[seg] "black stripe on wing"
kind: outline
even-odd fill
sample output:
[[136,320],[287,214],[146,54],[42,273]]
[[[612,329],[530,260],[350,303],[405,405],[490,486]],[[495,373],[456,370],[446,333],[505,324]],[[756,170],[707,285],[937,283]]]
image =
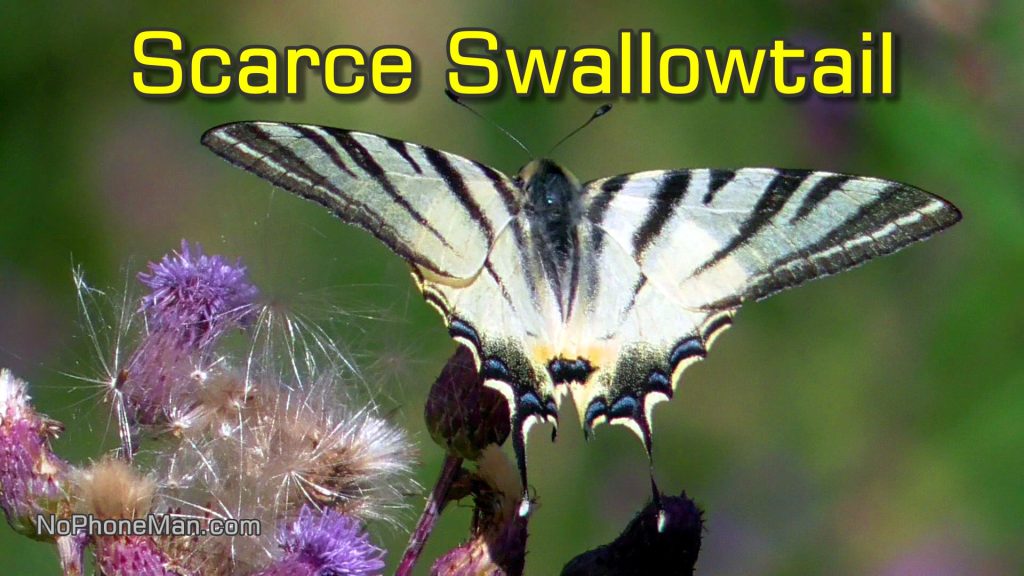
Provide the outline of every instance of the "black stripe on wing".
[[480,224],[486,232],[488,243],[493,243],[496,233],[494,223],[488,219],[474,197],[470,194],[463,177],[446,156],[443,152],[434,149],[424,148],[423,152],[434,169],[439,174],[454,197],[463,205],[474,221]]
[[702,199],[702,203],[706,205],[710,204],[713,200],[718,191],[731,182],[735,177],[735,171],[726,169],[709,169],[709,186],[707,191]]
[[[338,152],[338,149],[327,141],[325,137],[319,133],[305,126],[295,126],[294,129],[299,132],[302,136],[314,143],[324,154],[328,156],[337,168],[353,178],[357,178],[357,175],[351,171]],[[256,126],[255,129],[262,132],[262,129]]]
[[842,174],[832,174],[818,181],[806,195],[800,205],[797,211],[792,217],[788,223],[794,224],[804,219],[823,201],[853,178],[853,177]]
[[520,209],[520,200],[519,196],[509,185],[507,178],[491,167],[476,161],[472,161],[473,165],[484,174],[499,193],[509,214],[513,215],[518,213]]
[[387,137],[382,137],[386,143],[406,161],[413,169],[418,174],[422,174],[422,170],[419,164],[413,159],[408,150],[408,144],[404,141],[398,139]]
[[359,166],[365,172],[382,187],[393,201],[404,209],[418,224],[426,229],[447,248],[453,248],[442,234],[403,196],[399,193],[383,168],[366,148],[354,138],[348,130],[332,128],[323,128],[327,133],[334,137],[337,142]]
[[629,181],[630,177],[627,173],[609,178],[601,184],[600,190],[595,199],[591,201],[588,209],[587,216],[594,223],[600,225],[603,219],[604,215],[615,195]]
[[760,300],[780,291],[819,277],[831,275],[864,263],[874,258],[892,253],[915,242],[923,240],[961,221],[962,214],[954,205],[934,195],[899,183],[891,182],[874,199],[863,205],[819,240],[768,264],[760,275],[753,277],[742,294],[714,303],[714,308],[734,306],[747,299]]
[[[628,174],[622,174],[608,178],[600,185],[600,190],[596,196],[589,204],[586,215],[588,219],[596,225],[600,226],[604,218],[605,213],[608,209],[615,196],[631,178]],[[599,256],[603,248],[604,239],[602,235],[597,235],[594,239],[594,253]]]
[[673,215],[676,208],[683,200],[689,188],[690,172],[685,170],[667,172],[660,183],[654,201],[644,221],[634,234],[634,257],[639,259],[652,241],[656,240],[665,225]]
[[[368,206],[354,198],[346,195],[323,174],[313,168],[302,158],[286,147],[272,140],[257,123],[236,123],[212,129],[203,136],[202,143],[231,163],[263,178],[275,185],[322,205],[338,217],[362,227],[397,252],[400,256],[409,261],[416,261],[415,255],[404,248],[395,229],[375,214]],[[336,153],[330,156],[339,168],[350,173]],[[324,143],[329,149],[334,150],[329,144]],[[311,140],[319,147],[321,143]]]
[[780,170],[757,201],[752,212],[740,226],[736,234],[730,238],[729,242],[718,250],[696,270],[696,275],[712,267],[748,242],[773,220],[800,186],[813,172],[798,170]]

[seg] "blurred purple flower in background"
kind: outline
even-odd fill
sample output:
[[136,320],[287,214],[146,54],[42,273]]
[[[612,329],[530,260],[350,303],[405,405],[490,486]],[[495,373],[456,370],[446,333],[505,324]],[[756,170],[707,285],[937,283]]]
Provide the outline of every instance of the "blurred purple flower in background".
[[[856,99],[849,97],[832,96],[825,97],[809,89],[806,94],[798,98],[802,100],[798,106],[800,125],[803,135],[797,140],[805,146],[800,152],[815,163],[825,167],[833,166],[838,167],[848,161],[850,155],[856,148],[858,140],[856,130],[858,118],[858,110]],[[824,47],[837,45],[837,42],[824,38],[813,32],[803,32],[795,35],[793,44],[804,48],[810,53]],[[814,72],[810,60],[799,60],[790,65],[791,75],[809,75]]]

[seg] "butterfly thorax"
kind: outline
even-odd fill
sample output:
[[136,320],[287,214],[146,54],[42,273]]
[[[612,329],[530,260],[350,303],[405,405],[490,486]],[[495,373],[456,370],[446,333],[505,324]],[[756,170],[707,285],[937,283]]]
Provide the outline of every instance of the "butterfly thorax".
[[582,212],[582,189],[577,179],[569,172],[557,164],[547,159],[538,159],[530,162],[519,172],[518,180],[522,189],[527,195],[525,210],[534,231],[544,236],[552,246],[562,252],[568,251],[571,247],[571,233],[581,218]]
[[540,259],[540,263],[555,293],[563,319],[569,317],[579,280],[579,224],[582,218],[582,188],[574,175],[551,160],[538,159],[530,162],[519,173],[517,180],[527,199],[524,209],[532,242]]

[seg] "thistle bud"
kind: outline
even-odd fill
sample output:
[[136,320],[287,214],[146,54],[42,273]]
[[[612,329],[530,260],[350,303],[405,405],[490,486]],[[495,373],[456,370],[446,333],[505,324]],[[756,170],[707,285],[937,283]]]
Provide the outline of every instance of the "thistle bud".
[[[703,512],[683,493],[677,497],[661,497],[662,511],[653,503],[647,505],[627,526],[624,532],[612,543],[598,547],[575,558],[564,567],[561,576],[624,576],[666,573],[666,567],[671,574],[692,574],[700,551],[703,523]],[[658,526],[660,513],[664,514],[665,523],[661,531]]]
[[44,539],[50,536],[39,533],[36,526],[36,516],[42,514],[56,515],[66,511],[65,477],[68,469],[68,464],[52,452],[50,442],[63,429],[59,423],[35,412],[26,390],[26,384],[5,369],[0,371],[0,503],[11,526],[17,531],[30,537]]
[[510,433],[510,417],[506,400],[497,391],[484,386],[475,364],[471,350],[461,345],[448,362],[430,390],[425,409],[427,427],[434,441],[449,451],[452,455],[475,461],[486,446],[493,444],[502,444]]
[[[156,488],[154,480],[139,473],[124,461],[106,458],[75,474],[74,485],[77,511],[90,514],[99,520],[138,519],[145,517],[151,510]],[[170,576],[174,573],[166,568],[170,562],[157,542],[152,537],[136,535],[93,536],[95,559],[101,573],[108,576]]]

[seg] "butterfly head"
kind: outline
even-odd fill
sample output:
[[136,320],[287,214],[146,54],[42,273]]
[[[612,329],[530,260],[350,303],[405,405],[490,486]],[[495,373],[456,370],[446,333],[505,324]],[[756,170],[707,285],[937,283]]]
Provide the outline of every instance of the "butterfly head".
[[532,213],[550,221],[575,219],[579,211],[582,190],[578,179],[570,172],[558,164],[548,159],[535,159],[524,166],[518,174],[516,180],[522,190],[526,193],[529,207]]

